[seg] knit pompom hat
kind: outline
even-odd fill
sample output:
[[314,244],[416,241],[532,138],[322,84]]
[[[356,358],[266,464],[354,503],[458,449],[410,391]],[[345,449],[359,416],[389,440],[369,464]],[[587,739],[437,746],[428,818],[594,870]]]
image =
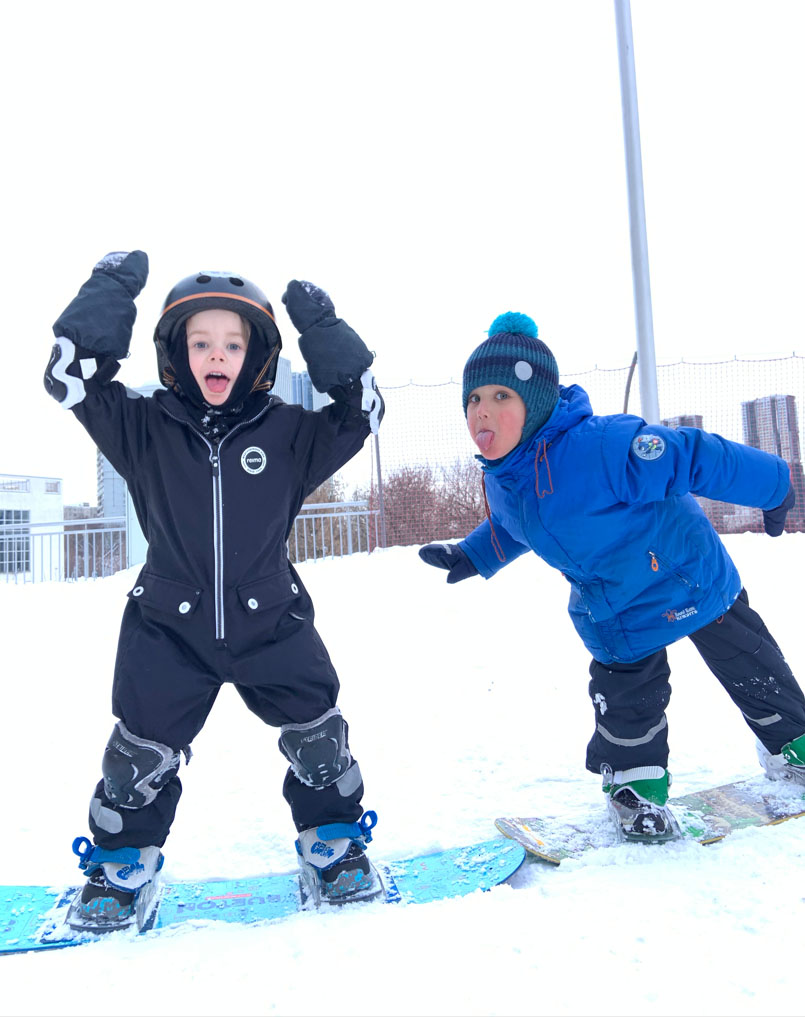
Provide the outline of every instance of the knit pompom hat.
[[538,339],[538,327],[528,315],[509,311],[497,317],[489,328],[488,338],[473,351],[465,366],[463,376],[463,408],[466,416],[469,397],[473,390],[484,385],[503,385],[517,392],[523,400],[527,413],[521,441],[530,437],[548,420],[559,398],[559,375],[556,360],[548,347]]

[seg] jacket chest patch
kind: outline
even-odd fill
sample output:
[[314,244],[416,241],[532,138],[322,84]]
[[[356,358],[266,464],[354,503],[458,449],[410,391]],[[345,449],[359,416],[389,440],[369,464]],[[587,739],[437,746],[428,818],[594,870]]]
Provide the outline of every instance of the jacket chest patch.
[[241,466],[247,473],[255,475],[260,473],[265,469],[267,462],[267,457],[265,452],[259,447],[254,446],[246,449],[241,456]]

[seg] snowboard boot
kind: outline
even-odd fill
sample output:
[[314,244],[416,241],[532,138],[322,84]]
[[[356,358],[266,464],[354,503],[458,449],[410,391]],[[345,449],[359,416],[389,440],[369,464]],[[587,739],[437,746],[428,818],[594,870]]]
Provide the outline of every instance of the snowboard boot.
[[317,906],[321,904],[338,904],[375,898],[383,892],[382,882],[376,870],[365,853],[365,846],[372,838],[371,831],[377,821],[376,812],[365,812],[359,823],[331,823],[301,831],[296,842],[305,895]]
[[69,909],[66,922],[74,930],[96,933],[104,933],[134,926],[141,928],[148,916],[155,891],[154,877],[163,865],[163,857],[158,847],[106,849],[91,844],[86,837],[78,837],[73,843],[73,852],[79,856],[79,866],[88,876],[83,888],[78,892]]
[[667,804],[671,776],[665,768],[657,766],[645,766],[614,772],[606,764],[602,769],[603,789],[607,796],[608,809],[622,837],[629,841],[648,843],[661,843],[681,836],[679,827]]
[[758,739],[757,746],[758,756],[768,778],[772,780],[788,781],[805,786],[805,733],[797,738],[783,745],[780,754],[772,754]]

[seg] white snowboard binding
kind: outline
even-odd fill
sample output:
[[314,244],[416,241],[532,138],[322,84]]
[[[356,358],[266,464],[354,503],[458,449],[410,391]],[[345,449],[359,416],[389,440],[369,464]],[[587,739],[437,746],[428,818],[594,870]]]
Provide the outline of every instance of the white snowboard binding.
[[627,841],[647,843],[660,843],[679,838],[682,834],[676,819],[667,804],[671,776],[666,769],[658,766],[637,767],[622,771],[613,771],[610,767],[602,766],[603,789],[607,796],[608,810],[615,822],[620,836]]
[[379,874],[365,853],[365,846],[371,839],[371,831],[377,821],[376,813],[367,811],[358,822],[326,824],[299,832],[296,844],[300,867],[300,881],[303,897],[317,907],[323,904],[340,904],[374,899],[385,891]]
[[79,866],[87,875],[87,882],[77,893],[69,908],[65,921],[70,928],[76,931],[100,934],[130,928],[142,929],[152,913],[157,887],[155,876],[162,866],[164,857],[158,847],[130,848],[107,850],[93,844],[85,837],[78,837],[73,843],[73,851],[80,857]]

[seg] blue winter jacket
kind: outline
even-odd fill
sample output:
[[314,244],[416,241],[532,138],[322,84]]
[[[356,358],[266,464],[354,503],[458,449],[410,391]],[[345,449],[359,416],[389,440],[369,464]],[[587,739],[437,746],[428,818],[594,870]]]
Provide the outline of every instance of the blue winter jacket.
[[781,504],[789,488],[789,468],[782,459],[696,428],[669,429],[630,415],[594,416],[586,392],[578,386],[560,389],[560,398],[548,422],[530,439],[499,461],[481,460],[491,516],[459,544],[485,579],[530,549],[563,573],[570,585],[569,613],[578,633],[595,659],[603,663],[638,660],[710,623],[730,607],[741,590],[741,579],[723,544],[692,494],[768,510]]

